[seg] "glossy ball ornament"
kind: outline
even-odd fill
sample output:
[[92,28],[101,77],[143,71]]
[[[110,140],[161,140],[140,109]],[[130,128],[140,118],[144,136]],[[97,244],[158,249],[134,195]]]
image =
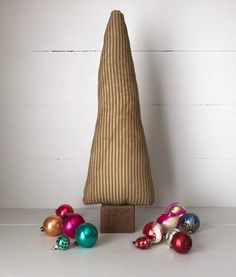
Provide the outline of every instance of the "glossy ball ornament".
[[94,246],[97,241],[98,237],[98,232],[96,228],[93,224],[88,223],[84,223],[80,225],[76,230],[75,236],[77,244],[83,247],[88,248]]
[[44,222],[42,227],[40,229],[41,231],[46,233],[47,235],[52,236],[57,236],[62,234],[63,232],[63,220],[59,217],[55,215],[50,215],[52,216],[47,217]]
[[184,215],[180,218],[180,225],[181,229],[191,234],[195,232],[196,232],[200,225],[200,221],[197,215],[196,215],[192,213],[188,213]]
[[69,237],[71,238],[75,238],[75,232],[78,227],[85,222],[83,217],[79,214],[73,213],[67,213],[69,214],[65,214],[65,216],[63,218],[63,233]]
[[142,250],[148,249],[152,246],[152,242],[151,239],[150,239],[145,236],[144,236],[137,238],[134,242],[133,240],[133,244],[138,248]]
[[170,229],[167,233],[165,237],[167,243],[171,248],[172,246],[171,245],[171,241],[174,235],[175,234],[179,232],[180,232],[180,230],[176,228],[172,229]]
[[150,222],[146,224],[143,229],[143,233],[147,238],[151,239],[152,243],[152,244],[156,244],[162,241],[164,235],[164,231],[162,225],[158,223]]
[[171,241],[171,245],[176,252],[183,254],[188,253],[192,246],[192,241],[191,237],[187,234],[182,232],[178,232],[174,234],[172,239]]
[[170,204],[165,208],[165,212],[171,212],[176,215],[181,216],[187,213],[187,211],[184,206],[180,203],[176,202],[174,202]]
[[162,225],[164,233],[165,234],[169,231],[167,230],[173,229],[177,227],[178,227],[179,221],[179,216],[174,214],[170,212],[169,213],[165,213],[160,215],[157,219],[156,222]]
[[64,214],[70,213],[74,213],[74,211],[72,207],[70,205],[66,204],[63,204],[59,206],[55,211],[57,216],[61,217],[62,218],[66,215]]
[[67,250],[69,248],[70,244],[70,240],[67,236],[63,235],[61,236],[59,236],[56,241],[55,246],[52,248],[55,250]]

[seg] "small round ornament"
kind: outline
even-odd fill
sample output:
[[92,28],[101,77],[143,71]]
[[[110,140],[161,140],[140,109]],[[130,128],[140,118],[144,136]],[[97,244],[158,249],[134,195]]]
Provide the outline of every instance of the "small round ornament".
[[78,227],[85,222],[83,217],[79,214],[73,213],[67,213],[69,214],[65,214],[65,216],[63,218],[63,233],[69,237],[71,238],[75,238],[75,232]]
[[70,244],[70,240],[67,236],[63,235],[62,235],[58,237],[55,244],[53,248],[53,250],[67,250],[69,248]]
[[178,227],[179,221],[179,216],[174,214],[175,213],[168,212],[170,213],[164,213],[159,216],[156,221],[158,223],[162,225],[164,233],[165,234],[169,231],[167,230],[173,229],[177,227]]
[[192,245],[192,241],[191,237],[187,234],[182,232],[178,232],[174,234],[172,239],[171,241],[171,245],[173,249],[177,252],[182,254],[186,254],[191,249]]
[[87,223],[83,223],[76,229],[75,236],[77,244],[83,247],[88,248],[94,246],[97,241],[98,237],[98,232],[96,228],[93,224]]
[[172,239],[174,234],[178,233],[179,231],[180,233],[180,230],[176,228],[172,229],[170,229],[167,233],[165,238],[167,243],[170,247],[171,248],[172,247],[171,242]]
[[48,216],[45,220],[42,227],[40,229],[41,231],[46,233],[47,235],[52,236],[57,236],[62,234],[63,232],[63,220],[59,217],[55,215],[50,215],[52,216]]
[[145,236],[144,236],[137,238],[134,242],[133,240],[133,244],[138,248],[142,250],[148,249],[152,246],[152,242],[151,239],[150,239]]
[[181,229],[191,234],[195,232],[196,232],[200,225],[200,221],[197,215],[196,215],[192,213],[188,213],[184,215],[180,218],[180,225]]
[[162,241],[164,233],[164,231],[162,225],[158,223],[152,222],[150,222],[146,224],[143,229],[143,233],[147,238],[151,239],[152,243],[152,244],[156,244]]
[[183,205],[181,203],[177,202],[172,202],[174,203],[170,203],[165,209],[165,212],[171,212],[176,215],[181,216],[187,213],[187,211]]
[[64,214],[70,213],[74,213],[74,211],[72,207],[70,205],[66,204],[63,204],[59,206],[55,211],[57,216],[61,217],[62,218],[66,215]]

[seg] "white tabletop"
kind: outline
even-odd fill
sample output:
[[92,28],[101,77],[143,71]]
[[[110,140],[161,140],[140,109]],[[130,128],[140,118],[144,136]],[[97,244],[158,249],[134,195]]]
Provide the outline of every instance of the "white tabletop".
[[[7,277],[14,276],[18,277],[51,276],[81,276],[85,277],[96,276],[179,276],[189,276],[193,277],[206,276],[233,276],[236,269],[236,208],[188,208],[189,211],[197,214],[202,222],[200,228],[196,233],[191,235],[193,242],[193,246],[190,252],[185,255],[179,254],[170,249],[165,242],[154,246],[147,250],[136,249],[130,242],[141,236],[143,226],[148,222],[153,220],[162,212],[158,208],[136,208],[136,232],[128,234],[99,234],[99,239],[96,245],[89,249],[78,247],[73,247],[65,251],[56,251],[50,250],[56,238],[49,237],[39,231],[43,221],[48,215],[53,214],[53,210],[38,209],[32,210],[0,209],[0,237],[1,241],[0,256],[0,276]],[[93,208],[88,208],[77,211],[89,222],[93,223],[99,229],[99,209]]]

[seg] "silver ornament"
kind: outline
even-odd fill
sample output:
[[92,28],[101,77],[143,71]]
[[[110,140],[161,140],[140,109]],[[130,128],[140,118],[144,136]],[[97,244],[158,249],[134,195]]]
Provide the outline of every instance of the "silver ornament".
[[171,242],[173,237],[176,233],[180,232],[180,230],[176,228],[172,229],[170,229],[167,233],[165,238],[167,243],[168,244],[171,249],[172,247]]

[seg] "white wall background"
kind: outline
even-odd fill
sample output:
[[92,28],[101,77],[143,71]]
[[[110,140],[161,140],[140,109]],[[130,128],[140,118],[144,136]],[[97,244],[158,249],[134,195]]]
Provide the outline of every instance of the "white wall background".
[[76,207],[82,207],[83,190],[86,177],[90,149],[94,131],[97,109],[97,75],[105,27],[112,9],[119,9],[124,13],[129,32],[139,89],[142,115],[151,161],[152,173],[156,191],[156,205],[162,206],[173,200],[181,201],[187,206],[236,206],[236,0],[99,0],[0,0],[0,207],[54,207],[64,202],[70,203]]

